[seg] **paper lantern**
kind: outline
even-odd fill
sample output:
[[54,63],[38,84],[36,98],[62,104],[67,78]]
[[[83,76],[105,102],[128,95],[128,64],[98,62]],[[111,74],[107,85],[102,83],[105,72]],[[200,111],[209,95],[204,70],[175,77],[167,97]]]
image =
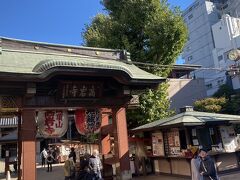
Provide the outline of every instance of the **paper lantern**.
[[39,130],[39,132],[43,137],[48,138],[56,138],[61,137],[67,132],[68,126],[68,116],[67,111],[59,110],[47,110],[45,111],[40,111],[38,112],[37,123]]
[[100,130],[101,124],[101,120],[100,111],[97,109],[88,110],[84,109],[78,109],[80,110],[76,110],[75,115],[75,124],[77,129],[80,134],[84,135],[98,133]]

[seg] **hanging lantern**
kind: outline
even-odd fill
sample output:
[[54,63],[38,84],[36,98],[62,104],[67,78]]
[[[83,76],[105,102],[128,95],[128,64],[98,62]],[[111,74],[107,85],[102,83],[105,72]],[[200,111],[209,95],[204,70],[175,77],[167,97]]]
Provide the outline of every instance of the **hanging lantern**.
[[76,127],[79,133],[83,135],[92,134],[98,133],[100,131],[101,123],[100,111],[97,109],[88,110],[82,109],[80,109],[75,112],[75,121]]
[[68,118],[67,111],[59,110],[48,110],[44,111],[40,111],[38,112],[37,123],[39,130],[40,134],[44,136],[42,137],[49,138],[56,138],[61,137],[67,132],[68,124]]

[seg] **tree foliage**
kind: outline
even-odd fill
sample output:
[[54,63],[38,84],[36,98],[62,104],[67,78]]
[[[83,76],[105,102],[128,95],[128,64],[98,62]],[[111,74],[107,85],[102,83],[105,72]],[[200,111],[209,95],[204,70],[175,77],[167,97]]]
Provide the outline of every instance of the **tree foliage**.
[[[102,3],[107,13],[105,14],[99,14],[92,20],[91,24],[87,25],[83,34],[86,46],[119,49],[126,49],[131,55],[131,60],[152,63],[162,65],[169,65],[168,68],[153,67],[145,69],[151,73],[166,77],[170,70],[171,66],[179,55],[182,50],[187,38],[187,31],[178,8],[170,8],[169,4],[164,0],[101,0]],[[140,109],[136,110],[135,114],[139,111],[142,116],[135,122],[147,122],[159,119],[168,115],[169,102],[167,96],[166,85],[162,83],[156,91],[149,90],[139,98],[141,103]],[[130,114],[130,119],[137,119]]]
[[205,112],[212,112],[219,113],[223,111],[224,111],[224,109],[227,103],[227,99],[223,97],[219,98],[208,98],[196,101],[194,104],[194,109],[198,111]]
[[213,98],[206,98],[202,100],[196,101],[194,104],[194,109],[198,111],[209,112],[221,113],[228,114],[234,114],[232,115],[240,114],[240,94],[235,94],[233,97],[234,92],[232,88],[225,84],[219,88],[219,89],[213,96]]
[[130,109],[127,111],[128,123],[128,127],[132,128],[135,127],[157,120],[165,118],[175,113],[169,109],[169,104],[170,106],[167,96],[167,89],[169,85],[166,83],[162,83],[157,90],[153,90],[149,89],[143,94],[139,97],[140,107],[137,109]]
[[228,85],[226,84],[224,84],[220,86],[217,92],[214,93],[213,97],[217,97],[217,98],[221,97],[225,97],[226,99],[230,99],[232,94],[234,94],[234,92],[232,88]]

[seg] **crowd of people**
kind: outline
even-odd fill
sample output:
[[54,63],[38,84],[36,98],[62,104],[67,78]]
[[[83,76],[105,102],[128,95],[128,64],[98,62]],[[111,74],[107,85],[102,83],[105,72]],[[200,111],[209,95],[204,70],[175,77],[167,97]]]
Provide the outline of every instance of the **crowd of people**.
[[219,180],[219,178],[217,174],[217,172],[214,161],[212,160],[208,154],[208,150],[203,148],[204,149],[201,149],[195,153],[193,159],[191,160],[191,164],[192,180]]
[[76,171],[76,166],[75,168],[76,160],[76,155],[73,148],[72,147],[68,160],[65,161],[64,166],[64,170],[65,180],[101,180],[102,178],[101,172],[102,168],[101,160],[100,159],[98,150],[94,150],[92,154],[93,155],[85,154],[80,160],[80,167],[79,171]]
[[[73,147],[71,150],[69,154],[67,159],[65,160],[63,168],[65,179],[66,180],[101,180],[102,178],[101,172],[102,168],[102,164],[100,159],[98,150],[94,150],[92,154],[93,155],[91,155],[87,153],[80,159],[80,167],[78,168],[75,166],[77,165],[76,160],[76,153]],[[54,151],[48,150],[44,148],[40,155],[42,162],[42,167],[46,168],[45,167],[46,163],[47,165],[47,172],[51,172],[52,170],[52,164],[58,161],[56,156],[55,158],[54,153],[55,155]]]
[[59,154],[58,151],[57,147],[56,149],[48,149],[48,150],[44,148],[40,154],[40,155],[42,166],[42,167],[46,168],[45,167],[47,163],[47,172],[51,172],[52,170],[52,164],[57,162],[58,163],[59,163],[59,159],[57,154]]

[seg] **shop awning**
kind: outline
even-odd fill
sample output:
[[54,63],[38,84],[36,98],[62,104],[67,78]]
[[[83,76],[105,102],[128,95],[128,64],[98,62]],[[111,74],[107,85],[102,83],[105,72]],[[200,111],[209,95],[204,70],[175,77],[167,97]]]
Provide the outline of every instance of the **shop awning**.
[[174,127],[193,126],[199,126],[211,124],[211,125],[224,124],[240,124],[240,116],[234,115],[223,114],[213,113],[199,112],[195,111],[191,111],[189,112],[184,112],[168,118],[155,121],[156,122],[149,123],[138,127],[131,130],[132,132],[139,131],[147,131],[155,129],[163,129],[167,127]]
[[[18,141],[18,130],[15,130],[9,133],[9,134],[2,137],[0,137],[0,144],[9,143],[13,143]],[[37,140],[38,140],[42,138],[42,136],[38,133],[37,132],[36,139]]]
[[0,137],[0,143],[8,143],[17,142],[18,139],[17,130],[10,132],[9,134],[2,137]]
[[0,117],[0,126],[1,128],[8,127],[17,127],[18,123],[18,117],[16,116],[12,116],[14,117]]

